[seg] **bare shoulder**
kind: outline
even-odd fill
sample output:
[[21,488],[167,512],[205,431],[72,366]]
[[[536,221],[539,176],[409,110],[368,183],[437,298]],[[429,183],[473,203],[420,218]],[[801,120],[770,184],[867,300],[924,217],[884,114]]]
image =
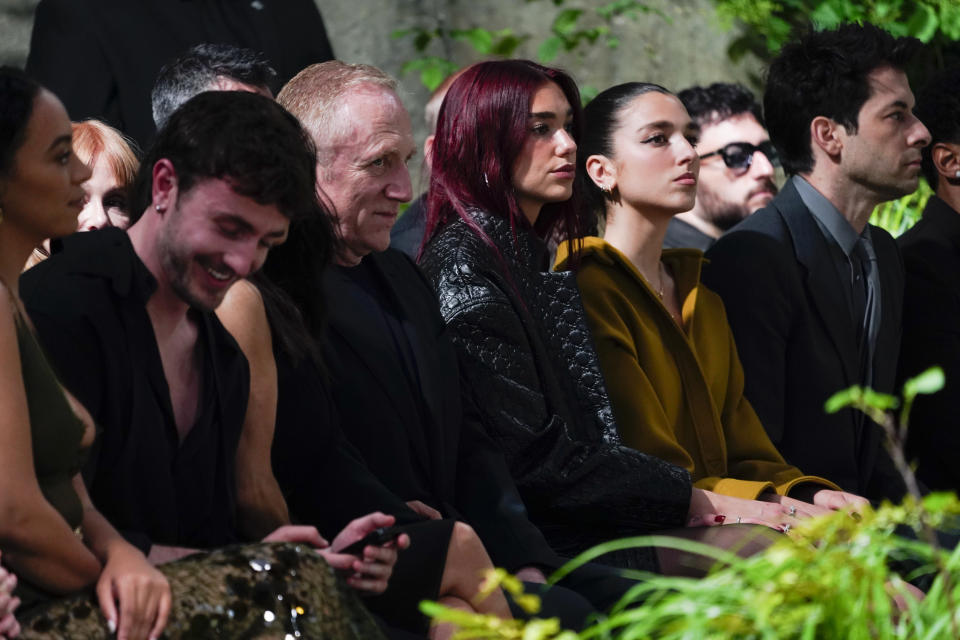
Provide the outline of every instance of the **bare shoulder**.
[[257,346],[269,346],[271,342],[269,325],[262,296],[255,285],[246,280],[240,280],[230,287],[223,301],[217,309],[216,313],[220,321],[238,342],[242,350],[249,356],[249,350]]

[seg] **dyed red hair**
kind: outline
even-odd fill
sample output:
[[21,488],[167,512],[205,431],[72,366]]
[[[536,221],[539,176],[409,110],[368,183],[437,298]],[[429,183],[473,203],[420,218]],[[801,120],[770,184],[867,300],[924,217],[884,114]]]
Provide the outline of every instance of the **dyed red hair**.
[[[561,89],[573,111],[573,137],[576,142],[580,137],[582,114],[579,92],[575,83],[566,73],[525,60],[508,60],[478,63],[465,70],[450,87],[440,109],[433,146],[424,244],[458,215],[489,244],[494,246],[466,211],[473,207],[508,219],[515,235],[517,228],[528,229],[530,225],[520,208],[512,181],[512,169],[530,132],[528,120],[534,93],[547,82],[553,82]],[[565,237],[581,237],[586,226],[578,208],[580,179],[574,181],[573,195],[568,201],[544,204],[534,230],[544,239],[560,224]]]

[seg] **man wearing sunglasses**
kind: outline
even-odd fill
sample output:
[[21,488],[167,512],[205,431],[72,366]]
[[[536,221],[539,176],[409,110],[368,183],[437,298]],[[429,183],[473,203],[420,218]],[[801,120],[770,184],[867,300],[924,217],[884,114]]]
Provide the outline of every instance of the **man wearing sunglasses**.
[[912,112],[914,97],[903,69],[921,45],[914,38],[896,38],[871,24],[848,24],[829,31],[812,32],[784,46],[769,68],[763,103],[766,125],[790,180],[770,203],[720,238],[707,253],[703,283],[722,295],[745,374],[745,394],[780,452],[792,464],[838,483],[844,490],[875,500],[900,498],[906,488],[884,448],[882,429],[851,408],[827,415],[823,405],[832,394],[858,384],[885,393],[893,393],[900,342],[904,281],[902,262],[895,242],[884,229],[867,224],[873,209],[881,203],[914,192],[919,182],[921,151],[930,141],[930,133]]
[[702,128],[698,146],[701,162],[696,203],[692,210],[675,216],[669,226],[664,242],[664,248],[692,247],[705,251],[725,232],[755,211],[767,205],[777,192],[774,176],[775,168],[779,163],[775,150],[763,125],[759,105],[749,91],[740,84],[714,83],[707,87],[695,86],[681,91],[678,95],[692,118]]

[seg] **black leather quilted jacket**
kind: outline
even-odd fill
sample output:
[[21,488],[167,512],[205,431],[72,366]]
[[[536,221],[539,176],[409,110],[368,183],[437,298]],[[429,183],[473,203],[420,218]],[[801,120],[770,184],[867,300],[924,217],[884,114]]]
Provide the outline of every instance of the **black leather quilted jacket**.
[[462,219],[445,226],[426,248],[421,265],[437,291],[443,313],[460,358],[464,404],[477,414],[489,434],[501,446],[531,516],[557,551],[564,554],[577,552],[609,539],[684,525],[689,506],[692,484],[687,470],[621,445],[573,273],[546,272],[548,255],[544,244],[530,231],[517,229],[515,240],[508,221],[482,211],[473,211],[473,219],[499,249],[500,256]]

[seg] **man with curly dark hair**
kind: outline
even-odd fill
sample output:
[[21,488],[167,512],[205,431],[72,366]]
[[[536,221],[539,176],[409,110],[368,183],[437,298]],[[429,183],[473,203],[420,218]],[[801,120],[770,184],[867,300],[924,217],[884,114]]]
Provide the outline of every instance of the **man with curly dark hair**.
[[678,214],[671,221],[663,243],[666,248],[692,247],[706,251],[723,233],[760,208],[767,205],[778,192],[774,179],[775,167],[780,164],[763,123],[760,107],[751,92],[740,84],[714,83],[706,87],[694,86],[679,92],[678,96],[701,131],[697,148],[701,161],[695,206],[691,211]]

